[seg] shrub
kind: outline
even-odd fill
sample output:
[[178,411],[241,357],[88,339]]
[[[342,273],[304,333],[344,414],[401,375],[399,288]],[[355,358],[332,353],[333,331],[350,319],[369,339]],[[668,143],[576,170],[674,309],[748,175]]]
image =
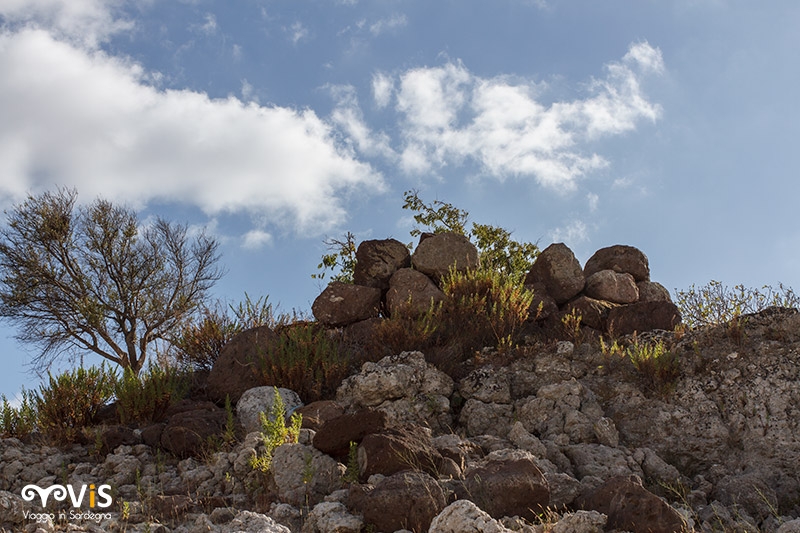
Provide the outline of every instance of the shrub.
[[142,375],[136,375],[126,370],[121,379],[115,383],[114,390],[117,401],[117,410],[121,423],[126,424],[135,421],[145,422],[157,420],[162,418],[167,408],[172,404],[183,398],[187,391],[188,385],[185,373],[173,367],[161,367],[152,363]]
[[676,304],[679,308],[684,322],[690,327],[695,327],[716,325],[732,321],[743,314],[758,312],[770,306],[800,308],[800,298],[791,289],[779,284],[777,290],[770,286],[766,285],[759,289],[745,287],[741,284],[730,288],[717,281],[712,280],[707,285],[697,288],[693,284],[686,291],[676,291]]
[[0,408],[0,434],[6,437],[13,437],[21,439],[25,438],[36,428],[37,418],[33,395],[23,388],[21,394],[21,401],[19,407],[12,407],[5,395],[1,395],[2,401],[2,408]]
[[[337,281],[345,283],[353,283],[353,279],[356,260],[356,253],[355,236],[348,231],[341,240],[331,238],[323,241],[329,252],[321,257],[321,261],[316,268],[322,272],[311,275],[312,279],[324,280],[327,270],[331,272],[331,281]],[[338,268],[338,274],[333,272]]]
[[65,372],[55,377],[49,373],[49,385],[40,384],[40,390],[35,396],[35,404],[39,417],[39,423],[45,434],[57,443],[72,443],[79,439],[83,429],[89,425],[97,413],[113,396],[116,375],[114,371],[106,369],[104,364],[100,367],[80,368]]
[[664,393],[668,392],[674,385],[676,380],[680,377],[679,357],[677,353],[667,349],[662,341],[654,343],[640,343],[637,338],[632,345],[627,348],[626,352],[636,370],[640,372],[651,389]]
[[306,403],[323,398],[331,397],[342,380],[346,377],[350,361],[350,355],[342,344],[330,338],[324,327],[316,323],[298,322],[276,329],[277,337],[266,345],[259,361],[261,376],[265,383],[288,388],[295,391]]
[[286,413],[285,405],[280,395],[277,387],[275,387],[273,404],[268,415],[263,412],[259,413],[259,419],[262,429],[261,433],[264,444],[264,450],[262,454],[257,454],[251,458],[251,468],[267,472],[270,468],[274,450],[282,444],[297,442],[302,422],[302,416],[296,413],[291,415],[291,423],[288,428],[285,421]]

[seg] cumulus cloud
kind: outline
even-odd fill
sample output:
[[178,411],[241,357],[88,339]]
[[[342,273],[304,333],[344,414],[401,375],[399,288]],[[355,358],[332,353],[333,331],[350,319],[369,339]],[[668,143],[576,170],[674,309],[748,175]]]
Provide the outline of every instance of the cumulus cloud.
[[385,133],[372,131],[366,123],[359,105],[354,86],[331,86],[330,89],[336,105],[331,115],[331,121],[342,130],[362,155],[370,157],[381,156],[390,160],[398,157],[390,145],[390,138]]
[[273,238],[271,234],[259,229],[254,229],[247,232],[242,238],[242,247],[246,249],[255,250],[262,248],[262,247],[271,243]]
[[141,207],[152,201],[180,202],[199,207],[210,215],[227,212],[246,212],[310,232],[321,232],[344,220],[345,213],[339,197],[353,189],[376,191],[383,187],[382,176],[338,141],[332,126],[312,111],[244,103],[237,98],[211,99],[205,94],[187,90],[159,90],[146,83],[147,73],[137,64],[96,51],[89,51],[56,39],[44,30],[25,29],[0,35],[0,130],[0,197],[8,202],[20,200],[26,192],[50,188],[56,183],[77,188],[85,199],[99,195]]
[[400,152],[401,167],[407,172],[420,173],[470,160],[478,163],[486,174],[502,180],[510,176],[533,177],[540,185],[567,192],[575,188],[577,179],[589,172],[606,166],[608,162],[598,154],[586,153],[582,146],[599,138],[632,131],[641,120],[655,121],[661,114],[661,107],[648,101],[641,88],[643,76],[662,73],[664,67],[660,51],[646,43],[634,43],[620,61],[608,63],[604,77],[589,81],[586,98],[547,104],[540,101],[541,88],[533,83],[515,82],[504,76],[485,78],[474,75],[461,62],[449,62],[442,66],[411,69],[393,78],[378,73],[373,79],[373,92],[378,106],[387,106],[393,93],[402,136]]

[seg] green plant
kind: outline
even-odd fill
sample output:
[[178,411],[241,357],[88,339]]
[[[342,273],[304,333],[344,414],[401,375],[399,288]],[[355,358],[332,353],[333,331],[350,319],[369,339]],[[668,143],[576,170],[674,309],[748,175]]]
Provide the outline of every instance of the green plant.
[[347,465],[343,480],[348,483],[357,483],[360,476],[360,470],[357,457],[358,447],[357,442],[351,441],[349,445],[348,458]]
[[116,382],[114,390],[117,401],[117,410],[120,420],[124,424],[134,421],[152,421],[160,419],[170,405],[183,398],[189,388],[185,373],[173,367],[151,364],[143,374],[137,375],[128,369],[124,371],[122,378]]
[[742,284],[729,288],[720,282],[712,280],[707,285],[697,288],[693,284],[686,291],[675,291],[676,297],[676,304],[680,310],[683,321],[690,327],[696,327],[716,325],[729,322],[743,314],[758,312],[770,306],[800,308],[800,299],[792,289],[779,284],[778,289],[765,285],[761,289],[747,288]]
[[572,341],[576,346],[581,344],[583,340],[583,332],[580,326],[582,319],[581,313],[575,308],[573,308],[570,313],[563,315],[561,319],[562,325],[565,333]]
[[49,374],[49,385],[42,384],[38,393],[35,394],[35,403],[40,425],[46,435],[56,442],[61,443],[75,442],[81,434],[83,429],[89,425],[99,410],[112,398],[116,376],[114,370],[107,370],[104,364],[99,367],[79,368],[54,376]]
[[37,414],[33,395],[23,388],[21,392],[21,401],[17,407],[13,407],[8,401],[5,395],[0,395],[2,399],[2,408],[0,408],[0,434],[6,437],[13,437],[21,439],[25,438],[36,428],[37,422]]
[[302,422],[302,416],[296,413],[292,414],[290,426],[286,427],[286,409],[277,387],[275,387],[273,404],[268,415],[263,412],[259,413],[259,418],[263,443],[263,452],[255,454],[250,460],[250,466],[255,470],[259,470],[263,472],[268,472],[271,465],[274,450],[282,444],[297,442]]
[[296,391],[306,403],[331,396],[347,374],[350,359],[350,355],[345,346],[330,337],[325,328],[316,323],[298,322],[278,329],[276,337],[265,346],[258,362],[262,378],[265,383],[276,384]]
[[225,405],[226,417],[226,424],[223,433],[222,440],[224,445],[230,446],[234,444],[236,440],[236,431],[235,418],[231,401],[229,395],[226,395]]
[[[325,276],[327,271],[331,272],[330,280],[346,283],[353,283],[353,278],[356,261],[356,253],[355,236],[348,231],[341,240],[337,239],[327,239],[323,241],[327,248],[329,253],[323,255],[320,262],[317,267],[321,272],[311,275],[312,278],[322,280]],[[338,273],[333,274],[338,267]]]
[[667,350],[662,340],[655,343],[640,343],[636,338],[633,344],[628,347],[626,352],[635,369],[644,376],[648,384],[652,389],[665,393],[669,391],[680,376],[679,357],[677,353]]

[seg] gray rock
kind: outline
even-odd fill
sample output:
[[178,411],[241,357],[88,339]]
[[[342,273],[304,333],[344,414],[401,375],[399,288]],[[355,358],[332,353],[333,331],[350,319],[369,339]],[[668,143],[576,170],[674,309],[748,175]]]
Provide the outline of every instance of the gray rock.
[[672,302],[669,291],[664,286],[657,282],[651,281],[637,281],[637,287],[639,291],[639,301],[665,301]]
[[368,319],[379,315],[381,295],[381,289],[333,281],[323,291],[315,300],[312,306],[312,313],[319,322],[326,325],[336,327],[343,326]]
[[632,275],[636,281],[648,281],[650,273],[648,260],[645,254],[636,248],[631,246],[621,245],[615,245],[598,250],[586,263],[584,269],[584,273],[587,278],[593,274],[602,270],[611,270],[621,273],[627,273]]
[[356,262],[353,274],[354,284],[371,287],[378,288],[385,292],[389,287],[389,281],[393,274],[399,269],[410,266],[410,252],[405,245],[394,239],[385,239],[381,240],[369,240],[361,242],[356,252]]
[[586,278],[586,285],[584,292],[588,297],[620,304],[625,304],[634,302],[639,299],[639,292],[633,276],[627,273],[618,273],[611,270],[601,270]]
[[444,294],[427,275],[410,268],[401,268],[390,278],[388,291],[386,295],[386,308],[390,316],[402,308],[414,313],[424,313],[430,308],[431,304],[435,305],[444,300]]
[[345,466],[311,446],[294,443],[280,445],[274,452],[270,472],[275,484],[279,498],[284,502],[297,506],[304,505],[308,503],[315,504],[321,502],[325,496],[343,487],[342,478],[346,470]]
[[449,270],[453,268],[457,271],[462,272],[479,267],[479,260],[477,248],[465,236],[453,233],[440,233],[421,241],[412,255],[411,260],[414,268],[434,279],[439,279],[448,274]]
[[[263,412],[270,420],[274,421],[271,412],[274,405],[276,387],[272,386],[262,386],[249,389],[243,393],[236,405],[236,415],[247,433],[261,430],[259,419],[259,414]],[[276,388],[284,404],[287,415],[304,405],[298,394],[287,388]]]
[[365,524],[360,517],[348,513],[346,507],[342,503],[336,502],[322,502],[314,506],[314,507],[308,515],[307,519],[301,531],[303,533],[360,533]]
[[525,284],[543,283],[548,294],[559,304],[566,302],[581,292],[585,285],[584,273],[573,253],[564,243],[556,243],[549,246],[540,253],[527,275],[525,280]]
[[487,513],[483,511],[470,500],[459,500],[449,505],[436,516],[431,523],[428,533],[509,533],[512,531],[504,527]]

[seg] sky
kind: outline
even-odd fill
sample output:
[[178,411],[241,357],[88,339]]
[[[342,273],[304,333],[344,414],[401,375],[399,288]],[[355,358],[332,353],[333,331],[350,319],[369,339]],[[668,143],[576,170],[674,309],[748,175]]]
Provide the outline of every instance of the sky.
[[[797,223],[800,61],[800,4],[793,0],[750,2],[742,0],[247,0],[0,0],[0,209],[7,210],[30,195],[66,186],[77,190],[81,204],[101,197],[137,210],[142,221],[161,216],[217,238],[226,275],[213,288],[213,297],[230,302],[266,296],[283,310],[307,312],[323,287],[311,277],[326,249],[322,241],[352,231],[358,240],[390,238],[411,242],[412,214],[402,209],[404,191],[416,188],[424,201],[442,200],[469,211],[471,221],[505,227],[520,241],[568,244],[582,264],[599,248],[615,244],[635,245],[649,257],[652,278],[673,291],[715,280],[730,284],[800,286],[800,227]],[[0,392],[11,397],[40,383],[27,365],[35,350],[17,343],[13,324],[0,321],[0,349],[6,370],[0,376]]]

